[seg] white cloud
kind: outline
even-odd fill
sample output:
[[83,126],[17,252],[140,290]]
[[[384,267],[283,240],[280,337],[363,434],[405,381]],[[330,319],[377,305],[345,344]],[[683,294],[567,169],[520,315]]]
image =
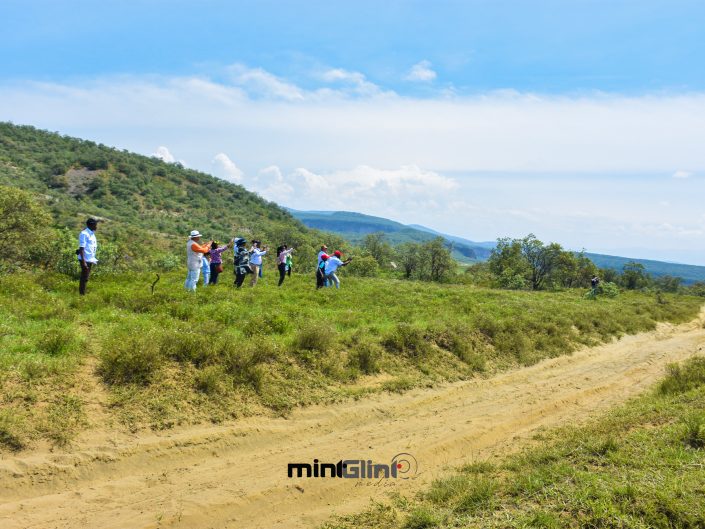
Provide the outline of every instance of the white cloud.
[[339,69],[331,69],[324,72],[320,76],[323,81],[331,83],[335,82],[347,84],[352,87],[353,91],[357,94],[367,96],[377,95],[382,93],[380,87],[366,79],[365,75],[359,72],[353,72],[337,68]]
[[241,183],[243,179],[243,173],[231,159],[224,153],[217,153],[212,161],[215,175],[225,180],[235,183]]
[[[503,235],[520,236],[532,231],[545,240],[553,240],[579,248],[658,247],[665,252],[685,249],[683,255],[695,255],[705,244],[701,197],[705,192],[705,179],[695,177],[705,171],[701,138],[705,136],[705,93],[630,96],[599,94],[553,96],[506,91],[464,96],[461,91],[424,98],[398,96],[374,85],[364,94],[367,80],[362,73],[333,68],[319,75],[320,86],[305,90],[264,70],[243,68],[231,70],[233,81],[219,82],[201,77],[115,77],[60,83],[13,82],[0,85],[0,119],[35,126],[147,154],[162,144],[154,155],[173,163],[173,152],[189,160],[191,166],[239,183],[283,204],[304,209],[349,209],[423,224],[471,238],[490,239]],[[689,183],[688,193],[665,174]],[[654,226],[651,237],[634,226]],[[237,165],[224,153],[233,152],[236,145]],[[672,207],[658,207],[659,201],[668,201]]]
[[176,160],[172,154],[167,147],[163,146],[159,146],[153,154],[152,152],[152,156],[160,159],[168,163],[174,163]]
[[423,60],[413,66],[412,67],[406,76],[405,79],[409,81],[422,82],[430,82],[436,79],[437,75],[435,71],[431,67],[431,63],[427,60]]
[[249,68],[241,64],[235,64],[230,67],[229,71],[235,84],[249,89],[250,93],[257,97],[266,97],[291,101],[300,101],[304,99],[304,92],[296,85],[289,83],[270,73],[260,68]]
[[318,173],[305,168],[297,168],[285,177],[276,165],[260,171],[260,177],[252,182],[252,187],[268,199],[281,201],[286,205],[303,209],[323,209],[362,210],[379,215],[395,213],[408,208],[419,208],[423,211],[436,210],[448,199],[448,194],[457,189],[459,185],[454,179],[411,165],[393,169],[383,169],[364,165],[360,165],[352,169]]

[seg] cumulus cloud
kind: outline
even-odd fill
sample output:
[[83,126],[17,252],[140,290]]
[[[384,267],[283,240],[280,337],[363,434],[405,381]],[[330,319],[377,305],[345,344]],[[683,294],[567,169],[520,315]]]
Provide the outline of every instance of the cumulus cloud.
[[338,68],[328,70],[322,73],[320,77],[323,81],[331,83],[342,83],[351,87],[354,92],[358,94],[367,96],[381,94],[382,92],[379,86],[367,80],[365,75],[359,72],[353,72]]
[[260,68],[249,68],[241,64],[235,64],[228,69],[234,83],[249,89],[249,93],[255,96],[282,99],[288,101],[300,101],[304,99],[304,92],[299,87],[280,78]]
[[215,175],[225,180],[235,183],[241,183],[243,179],[243,173],[231,159],[224,153],[217,153],[212,161]]
[[152,152],[152,156],[160,159],[165,162],[169,163],[173,163],[177,160],[175,158],[166,146],[159,146],[153,154]]
[[[187,158],[191,166],[240,183],[270,199],[298,209],[347,209],[425,224],[456,234],[486,240],[502,235],[521,236],[532,231],[545,240],[592,249],[632,244],[672,251],[685,247],[683,255],[693,255],[697,248],[705,248],[705,230],[700,219],[705,180],[695,176],[705,171],[705,155],[700,141],[705,133],[705,93],[626,95],[597,94],[557,96],[506,91],[475,94],[429,92],[425,97],[397,96],[377,87],[359,72],[333,68],[317,75],[321,86],[305,90],[262,69],[234,68],[227,83],[201,77],[104,77],[90,81],[54,83],[15,82],[0,84],[0,119],[40,127],[147,154],[162,144],[154,155],[173,163],[173,151]],[[665,226],[669,224],[683,229],[654,231],[650,236],[633,229],[634,225]],[[230,145],[237,145],[237,165],[227,154]],[[687,193],[670,178],[668,174],[691,187]],[[659,201],[669,201],[671,208],[658,207]],[[639,175],[638,194],[634,188],[635,175]],[[570,223],[577,210],[584,216]]]
[[426,213],[429,209],[436,209],[448,199],[448,194],[458,188],[458,183],[455,179],[412,165],[391,169],[378,168],[366,165],[361,165],[351,169],[326,172],[315,172],[305,168],[297,168],[285,176],[277,166],[272,166],[260,171],[258,178],[252,182],[252,186],[267,199],[279,201],[296,208],[307,209],[326,209],[359,210],[381,215],[396,214],[404,208],[418,208]]
[[427,60],[423,60],[412,66],[405,78],[407,81],[424,82],[430,82],[436,79],[437,75],[435,71],[431,67],[431,62]]

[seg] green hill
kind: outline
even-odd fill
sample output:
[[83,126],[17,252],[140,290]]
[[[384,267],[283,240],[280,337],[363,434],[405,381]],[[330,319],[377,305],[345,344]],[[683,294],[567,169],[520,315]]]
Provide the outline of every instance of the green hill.
[[0,122],[0,185],[8,185],[32,192],[53,215],[56,226],[79,230],[89,214],[106,220],[100,227],[103,241],[122,241],[125,247],[133,247],[134,258],[136,243],[147,252],[181,250],[181,245],[191,230],[198,229],[208,238],[226,239],[235,235],[260,238],[274,244],[286,241],[312,253],[321,235],[307,228],[282,208],[239,186],[192,169],[88,141],[39,130],[32,127]]
[[439,233],[429,229],[418,226],[405,225],[388,219],[351,212],[333,211],[305,211],[289,210],[292,215],[309,227],[333,232],[343,236],[352,242],[361,242],[367,234],[379,232],[383,232],[391,244],[395,245],[407,242],[423,242],[431,240],[439,236],[443,237],[451,248],[453,257],[462,262],[470,263],[487,259],[494,244],[490,243],[476,243],[468,240]]
[[[397,245],[406,242],[422,242],[441,235],[453,249],[453,256],[459,261],[468,263],[487,260],[496,243],[492,242],[476,242],[463,238],[442,233],[420,225],[405,225],[388,219],[351,212],[327,211],[302,211],[288,210],[308,227],[335,232],[352,241],[359,242],[369,233],[384,232],[390,243]],[[624,265],[630,262],[636,262],[643,265],[647,273],[655,277],[669,276],[682,278],[685,285],[700,281],[705,281],[705,267],[701,266],[591,253],[585,253],[599,268],[610,268],[621,272]]]

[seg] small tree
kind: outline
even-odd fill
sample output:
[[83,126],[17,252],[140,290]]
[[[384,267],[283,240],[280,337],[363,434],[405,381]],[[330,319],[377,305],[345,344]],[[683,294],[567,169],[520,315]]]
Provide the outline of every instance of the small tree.
[[393,250],[389,243],[385,239],[386,235],[382,232],[377,232],[366,235],[361,245],[363,249],[373,257],[374,257],[380,266],[384,266],[390,261],[393,254]]
[[630,290],[640,289],[646,287],[649,282],[649,277],[645,270],[644,264],[632,261],[627,263],[623,267],[623,272],[621,278],[621,282],[623,287]]
[[438,237],[422,244],[420,253],[421,259],[421,269],[426,277],[432,281],[441,282],[448,278],[454,269],[454,263],[449,250],[446,246],[442,237]]
[[414,243],[402,243],[397,249],[397,256],[396,258],[403,269],[406,279],[411,279],[413,275],[417,273],[420,263],[421,255],[421,245]]
[[12,187],[0,186],[0,239],[0,245],[3,249],[0,259],[0,264],[7,268],[13,268],[23,264],[35,264],[39,254],[42,253],[49,244],[54,233],[50,227],[51,223],[51,218],[48,212],[27,192]]

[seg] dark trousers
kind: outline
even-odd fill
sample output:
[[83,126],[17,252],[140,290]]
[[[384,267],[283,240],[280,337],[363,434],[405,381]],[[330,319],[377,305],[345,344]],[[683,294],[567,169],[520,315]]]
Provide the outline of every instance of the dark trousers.
[[223,265],[219,263],[218,264],[210,263],[210,275],[209,284],[215,285],[217,283],[220,272],[218,272],[217,268]]
[[325,275],[322,269],[318,268],[316,274],[316,288],[318,289],[324,287],[325,283]]
[[280,276],[278,286],[281,286],[285,279],[286,275],[287,268],[285,263],[280,263],[279,265],[278,263],[278,268]]
[[93,263],[88,262],[90,263],[86,263],[86,266],[81,266],[81,271],[79,285],[79,295],[85,295],[87,282],[88,282],[91,270]]
[[290,278],[291,274],[291,271],[292,267],[290,266],[288,267],[287,268],[287,274]]
[[235,283],[234,283],[237,288],[241,287],[247,275],[247,273],[238,273],[236,270],[235,275]]

